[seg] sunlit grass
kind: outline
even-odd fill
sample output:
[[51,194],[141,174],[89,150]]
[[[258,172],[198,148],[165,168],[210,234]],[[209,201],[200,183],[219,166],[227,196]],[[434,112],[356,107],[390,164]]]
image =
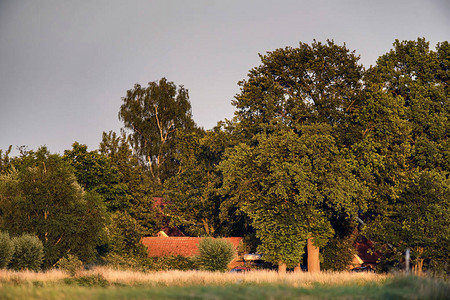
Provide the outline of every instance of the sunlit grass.
[[[204,285],[251,284],[265,284],[286,285],[296,287],[309,287],[316,284],[333,285],[377,283],[382,283],[390,276],[370,273],[331,272],[311,273],[304,272],[294,273],[279,274],[275,271],[266,271],[262,270],[243,273],[230,273],[199,271],[178,271],[174,270],[170,271],[148,272],[122,271],[109,268],[99,267],[90,270],[79,271],[74,278],[79,278],[96,276],[105,280],[111,284],[117,284],[131,286],[141,285],[150,286],[181,286]],[[0,270],[0,283],[28,283],[35,284],[39,282],[43,284],[56,283],[72,278],[67,273],[57,270],[53,270],[38,273],[29,271],[17,272],[5,270]]]
[[229,273],[198,271],[175,271],[153,272],[148,273],[125,271],[116,271],[109,269],[99,268],[85,273],[85,275],[99,274],[108,281],[131,285],[141,284],[155,286],[175,286],[198,285],[222,285],[238,283],[243,284],[279,284],[297,287],[298,286],[307,287],[313,284],[346,284],[350,283],[363,284],[369,282],[375,282],[380,283],[385,281],[388,275],[369,274],[342,272],[325,272],[313,274],[306,272],[279,274],[275,271],[253,271],[245,273]]
[[98,268],[80,271],[75,276],[56,270],[45,272],[17,272],[0,270],[0,299],[81,299],[85,300],[96,299],[331,299],[445,299],[450,293],[450,284],[444,281],[425,278],[385,275],[369,273],[325,272],[313,274],[303,272],[280,274],[274,271],[253,271],[246,273],[228,273],[197,271],[171,271],[149,272],[120,271],[109,268]]

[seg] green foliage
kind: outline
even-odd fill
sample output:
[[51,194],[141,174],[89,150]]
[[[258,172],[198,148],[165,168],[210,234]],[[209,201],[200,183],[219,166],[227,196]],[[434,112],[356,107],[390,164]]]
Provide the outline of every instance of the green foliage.
[[394,209],[387,213],[382,214],[368,224],[365,230],[367,236],[375,240],[385,244],[393,244],[392,253],[398,260],[407,247],[411,248],[412,263],[416,263],[418,259],[422,259],[427,258],[443,262],[450,260],[450,226],[448,221],[450,218],[450,180],[442,173],[435,171],[424,171],[413,175],[405,189],[401,193],[393,206]]
[[361,126],[362,137],[360,142],[354,144],[353,152],[359,165],[356,169],[372,189],[374,201],[370,201],[368,225],[365,229],[367,235],[381,244],[388,243],[392,245],[386,252],[389,260],[398,260],[407,246],[412,248],[413,263],[428,258],[434,261],[449,260],[443,253],[448,253],[448,227],[443,220],[448,220],[448,197],[442,194],[447,188],[450,157],[450,107],[448,103],[448,66],[449,50],[448,41],[436,45],[436,51],[430,50],[428,42],[420,38],[415,41],[395,41],[394,48],[377,60],[377,65],[369,70],[366,77],[367,85],[365,100],[368,105],[356,114],[358,122],[355,127]]
[[100,287],[105,288],[109,286],[111,284],[100,274],[95,274],[93,275],[76,277],[72,278],[65,278],[64,281],[67,285],[77,285],[85,287]]
[[347,270],[353,259],[356,253],[356,249],[354,248],[353,243],[355,239],[354,234],[346,237],[341,238],[338,236],[331,238],[325,246],[321,249],[323,261],[321,264],[321,268],[325,270],[336,271],[343,271]]
[[3,213],[0,217],[0,228],[14,235],[31,232],[37,235],[44,245],[45,256],[44,267],[49,268],[69,251],[84,261],[89,261],[95,258],[96,251],[95,247],[102,241],[105,221],[105,214],[101,197],[94,193],[85,192],[77,183],[72,167],[65,162],[59,155],[51,154],[45,148],[41,148],[36,152],[31,151],[14,161],[15,170],[6,175],[0,176],[0,209]]
[[311,45],[300,43],[299,47],[278,49],[261,56],[261,65],[250,70],[248,78],[240,83],[241,93],[237,95],[233,104],[237,107],[235,131],[243,143],[230,150],[219,168],[224,174],[224,193],[232,195],[235,202],[250,217],[257,236],[262,241],[258,251],[264,252],[264,259],[276,264],[283,262],[292,267],[301,262],[305,241],[311,234],[317,247],[325,245],[334,232],[330,219],[333,214],[342,214],[354,220],[358,211],[365,211],[368,191],[354,176],[354,164],[348,154],[347,145],[352,143],[354,129],[349,125],[356,111],[361,108],[361,96],[363,69],[358,63],[359,58],[344,46],[336,45],[332,40],[324,43],[314,41]]
[[12,148],[11,144],[8,149],[4,152],[0,148],[0,174],[3,174],[10,170],[11,166],[10,162],[11,158],[10,159],[9,155],[12,149]]
[[226,271],[229,263],[230,263],[236,254],[234,247],[229,241],[223,239],[203,238],[200,242],[198,246],[199,253],[198,260],[199,267],[205,270],[212,271]]
[[387,93],[401,96],[405,101],[405,116],[411,127],[411,137],[414,145],[410,159],[410,163],[422,169],[431,169],[436,168],[446,171],[450,171],[450,114],[448,82],[449,78],[449,66],[450,48],[448,42],[439,43],[436,47],[436,51],[430,50],[429,45],[422,37],[414,41],[395,41],[394,49],[379,58],[376,65],[372,71],[374,73],[372,81],[382,84]]
[[120,209],[122,212],[126,212],[139,223],[143,230],[143,235],[153,235],[161,229],[161,219],[157,211],[154,207],[153,195],[155,194],[155,190],[154,183],[143,166],[140,162],[137,157],[133,155],[129,142],[129,138],[124,133],[119,137],[115,132],[104,132],[99,150],[102,155],[107,157],[112,166],[117,169],[120,174],[120,185],[125,195],[127,206]]
[[129,199],[127,196],[127,186],[121,182],[121,175],[116,167],[112,164],[111,159],[104,155],[100,154],[96,151],[87,152],[87,146],[75,142],[72,146],[72,150],[66,150],[65,149],[63,159],[74,167],[77,181],[83,188],[85,190],[95,192],[102,196],[108,210],[111,211],[123,210],[128,208],[129,204]]
[[40,270],[44,259],[44,249],[43,245],[41,241],[38,237],[28,234],[24,234],[18,237],[14,237],[12,240],[14,247],[14,254],[12,259],[10,263],[10,268],[17,270],[31,270],[36,271]]
[[129,214],[122,212],[116,212],[111,217],[111,223],[107,227],[107,234],[111,253],[126,256],[141,258],[147,256],[146,247],[139,242],[143,235],[143,229],[136,220],[132,218]]
[[12,258],[14,251],[14,244],[11,239],[8,233],[6,232],[1,232],[0,230],[0,269],[4,268],[8,265]]
[[195,258],[186,257],[179,255],[177,256],[170,256],[164,257],[152,258],[149,264],[150,269],[159,271],[164,270],[179,270],[184,271],[195,270],[199,269],[198,263]]
[[246,230],[244,226],[246,218],[233,203],[227,203],[228,198],[220,193],[220,187],[222,183],[222,175],[216,168],[226,148],[232,143],[231,134],[219,125],[212,130],[206,132],[201,130],[190,132],[182,132],[178,133],[177,146],[178,152],[176,157],[180,162],[180,168],[179,173],[165,181],[165,197],[168,204],[165,208],[166,212],[171,218],[171,222],[192,236],[242,236]]
[[354,178],[346,161],[336,147],[328,124],[311,126],[301,126],[297,134],[291,129],[269,135],[263,134],[255,136],[253,147],[242,143],[229,151],[227,158],[219,165],[224,175],[224,190],[232,195],[250,217],[256,230],[256,234],[262,244],[257,250],[264,255],[264,259],[276,264],[281,261],[292,267],[301,261],[306,240],[311,232],[315,239],[316,246],[324,246],[334,231],[329,220],[332,214],[342,214],[354,220],[359,209],[364,209],[367,190]]
[[260,55],[261,65],[250,70],[247,79],[240,82],[241,92],[232,103],[237,109],[236,114],[239,122],[236,126],[239,133],[249,138],[256,134],[263,132],[269,133],[275,131],[279,127],[294,127],[298,124],[312,124],[316,123],[343,124],[354,108],[358,107],[359,94],[362,84],[363,67],[357,63],[360,58],[343,46],[336,45],[332,40],[325,43],[315,41],[310,45],[301,42],[297,48],[285,47],[268,52],[264,55]]
[[57,264],[56,262],[56,267],[59,269],[63,270],[73,276],[77,273],[77,271],[81,270],[83,266],[83,262],[80,260],[74,255],[69,254],[64,257],[58,260]]
[[122,98],[123,102],[119,112],[119,119],[124,122],[125,128],[131,131],[130,140],[133,147],[141,158],[147,163],[153,178],[156,183],[160,184],[166,179],[176,173],[178,168],[178,164],[174,157],[176,150],[174,142],[175,142],[177,130],[184,130],[188,131],[195,128],[195,124],[192,119],[191,106],[189,99],[188,92],[182,85],[177,88],[174,83],[163,78],[158,81],[149,82],[148,87],[142,87],[138,84],[135,84],[134,88],[127,91],[126,96]]
[[144,272],[150,269],[151,262],[149,258],[135,257],[126,256],[115,254],[110,252],[102,258],[102,262],[104,265],[113,269],[127,271],[131,270],[134,271],[140,271]]

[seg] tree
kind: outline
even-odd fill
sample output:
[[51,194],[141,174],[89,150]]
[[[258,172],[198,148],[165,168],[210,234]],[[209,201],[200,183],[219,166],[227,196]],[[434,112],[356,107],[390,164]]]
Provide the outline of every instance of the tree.
[[91,261],[95,256],[96,252],[95,247],[101,243],[105,220],[104,210],[101,198],[94,193],[85,192],[76,181],[73,168],[69,165],[58,155],[49,153],[46,148],[42,147],[35,152],[31,151],[24,156],[13,161],[13,171],[0,177],[0,228],[7,231],[12,235],[20,235],[24,233],[35,234],[43,242],[45,256],[44,267],[50,267],[66,254],[71,253],[76,255],[85,261]]
[[403,118],[411,125],[411,132],[410,137],[413,145],[409,163],[415,167],[423,169],[431,169],[436,168],[446,171],[450,171],[450,112],[448,82],[449,78],[449,62],[450,48],[448,42],[438,44],[435,51],[429,50],[429,43],[420,38],[415,41],[395,41],[394,49],[379,58],[375,67],[369,71],[368,81],[380,84],[386,93],[395,96],[401,96],[404,100],[404,108],[405,112]]
[[[353,130],[348,124],[353,117],[354,111],[360,107],[363,69],[358,63],[358,57],[344,46],[338,46],[331,40],[324,44],[314,41],[311,46],[300,42],[299,48],[278,49],[261,56],[262,64],[249,72],[248,79],[240,82],[241,90],[233,103],[236,107],[236,134],[248,143],[233,149],[221,167],[230,186],[239,185],[234,187],[243,203],[254,201],[256,206],[251,209],[245,203],[244,208],[251,218],[262,243],[260,249],[265,251],[263,256],[275,263],[280,261],[289,265],[299,263],[307,237],[309,258],[313,258],[314,268],[310,266],[309,270],[318,269],[318,246],[322,246],[332,234],[333,230],[329,221],[329,213],[344,208],[345,215],[354,217],[359,204],[364,209],[364,201],[356,202],[354,198],[356,191],[361,191],[364,199],[366,193],[353,176],[343,156],[346,151],[342,149]],[[332,176],[339,180],[336,194],[328,185]],[[306,208],[296,202],[300,194],[312,204]],[[296,172],[303,175],[284,187],[279,186],[288,182]],[[321,162],[321,170],[313,171],[312,167],[317,161]],[[253,159],[262,160],[267,166],[259,166]],[[276,228],[277,236],[271,228]],[[241,178],[238,173],[246,174]],[[315,134],[314,127],[318,130]]]
[[107,227],[107,234],[109,239],[110,249],[112,253],[127,257],[147,257],[147,252],[145,246],[140,241],[144,232],[144,228],[134,219],[129,214],[122,212],[115,212],[111,218],[111,223]]
[[298,133],[288,129],[272,134],[261,134],[254,137],[252,146],[243,143],[229,150],[225,159],[220,165],[220,169],[224,174],[224,188],[234,196],[251,219],[261,243],[257,250],[264,255],[264,259],[282,266],[292,267],[300,263],[307,240],[311,260],[308,266],[310,271],[318,271],[318,255],[319,247],[325,245],[334,232],[330,222],[330,214],[343,213],[351,220],[355,220],[358,209],[364,209],[364,196],[366,192],[353,175],[346,161],[335,145],[330,126],[325,124],[298,126]]
[[177,162],[174,156],[176,149],[174,149],[174,144],[176,137],[176,130],[193,130],[196,126],[192,119],[191,106],[189,100],[188,91],[182,86],[177,87],[173,82],[168,82],[164,77],[158,81],[150,82],[146,88],[136,84],[133,89],[127,91],[126,96],[122,98],[123,102],[119,114],[119,119],[124,122],[125,129],[130,131],[130,139],[133,147],[136,151],[147,163],[153,178],[159,185],[167,178],[175,174],[177,170]]
[[[426,203],[432,203],[431,208],[439,204],[434,202],[437,196],[420,184],[415,190],[424,197],[420,201],[424,206],[419,206],[410,192],[416,181],[425,182],[425,177],[430,176],[428,172],[437,172],[448,178],[450,155],[450,108],[448,99],[448,64],[449,50],[448,41],[438,44],[435,51],[429,50],[429,43],[420,38],[415,41],[395,41],[394,48],[377,60],[377,65],[369,70],[366,77],[366,106],[357,113],[355,127],[363,129],[360,141],[355,143],[352,150],[359,164],[357,169],[371,188],[374,198],[369,207],[366,234],[381,243],[388,243],[395,246],[391,249],[397,256],[407,245],[423,245],[415,247],[419,252],[423,250],[425,254],[412,253],[420,261],[424,255],[432,259],[438,259],[440,255],[434,256],[437,252],[425,251],[436,244],[431,243],[425,248],[422,233],[432,224],[440,223],[433,218],[439,218],[441,212],[430,214]],[[403,235],[406,220],[414,217],[419,222],[425,222],[427,226],[418,224],[416,235],[406,229],[410,236]],[[433,180],[429,179],[429,185],[434,186]]]
[[332,40],[324,44],[314,41],[311,46],[302,42],[297,48],[288,47],[269,52],[265,55],[260,55],[262,64],[250,70],[247,80],[240,81],[241,91],[232,103],[237,109],[236,114],[238,121],[237,130],[248,137],[261,132],[270,132],[276,130],[277,126],[281,124],[292,128],[299,124],[312,124],[317,123],[342,124],[358,105],[359,95],[362,85],[363,68],[358,63],[359,58],[345,47],[336,45]]
[[168,203],[165,208],[166,212],[170,217],[173,224],[179,227],[187,233],[196,236],[240,236],[246,233],[245,223],[247,218],[239,210],[238,206],[228,200],[229,196],[221,194],[222,177],[221,172],[216,168],[220,161],[226,148],[233,143],[231,132],[227,131],[224,123],[220,123],[213,129],[208,131],[178,132],[177,147],[178,151],[176,157],[180,162],[179,172],[165,182],[165,197]]
[[154,207],[153,196],[155,192],[155,188],[153,182],[137,158],[133,155],[128,138],[124,133],[119,136],[113,131],[108,133],[104,132],[99,149],[100,154],[108,158],[111,165],[119,171],[120,178],[119,182],[125,195],[127,206],[122,208],[121,211],[129,214],[132,218],[138,222],[142,230],[142,235],[152,235],[161,229],[161,219],[157,216],[157,212]]
[[13,146],[9,146],[8,150],[5,151],[3,155],[3,152],[0,148],[0,174],[5,173],[9,170],[10,166],[10,159],[9,155],[11,151],[12,147]]
[[412,147],[411,142],[411,126],[405,117],[404,98],[385,93],[380,85],[368,82],[363,93],[362,105],[357,109],[351,126],[357,129],[348,150],[348,156],[353,165],[353,169],[358,178],[370,188],[373,197],[368,203],[368,210],[365,214],[366,217],[376,216],[389,207],[389,199],[395,199],[404,187],[405,181],[410,175],[411,167],[408,163],[411,156]]
[[399,259],[408,247],[410,248],[416,274],[421,276],[424,260],[431,259],[436,265],[448,263],[450,256],[450,226],[448,221],[450,217],[450,180],[443,173],[436,171],[425,171],[414,174],[403,191],[396,200],[393,209],[376,217],[374,221],[369,223],[365,229],[367,235],[371,238],[384,244],[391,244],[395,256]]
[[118,168],[113,165],[110,158],[95,151],[88,151],[87,146],[75,142],[72,146],[72,150],[66,150],[65,149],[63,159],[74,167],[77,181],[86,191],[92,191],[97,193],[102,196],[109,211],[113,212],[119,210],[123,210],[128,208],[130,204],[127,195],[127,186],[121,182],[122,175],[119,171]]

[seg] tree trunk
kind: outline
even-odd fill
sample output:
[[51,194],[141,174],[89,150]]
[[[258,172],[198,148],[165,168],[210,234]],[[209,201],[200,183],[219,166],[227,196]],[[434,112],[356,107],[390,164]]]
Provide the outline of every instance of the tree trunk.
[[422,276],[423,274],[423,265],[424,259],[422,258],[421,257],[424,251],[423,247],[418,247],[416,248],[417,256],[418,256],[416,265],[414,267],[414,274],[417,276]]
[[283,274],[287,273],[286,272],[286,264],[280,261],[278,267],[278,273]]
[[418,276],[423,276],[423,266],[424,260],[423,258],[419,258],[418,260],[417,258],[417,263],[414,267],[413,270],[415,275]]
[[320,272],[319,248],[320,247],[316,247],[313,243],[314,239],[313,237],[309,237],[307,241],[307,264],[308,272],[314,273],[315,272]]
[[300,262],[296,267],[295,265],[294,272],[296,273],[301,272],[301,267]]

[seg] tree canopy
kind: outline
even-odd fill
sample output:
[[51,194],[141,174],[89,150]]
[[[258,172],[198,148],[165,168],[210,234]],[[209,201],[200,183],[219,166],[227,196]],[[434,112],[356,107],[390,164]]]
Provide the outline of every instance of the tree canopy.
[[317,124],[303,126],[300,134],[290,129],[268,135],[264,134],[257,135],[254,139],[256,146],[249,146],[243,143],[230,150],[227,155],[227,159],[221,163],[220,168],[224,174],[224,188],[237,198],[244,212],[250,216],[262,245],[257,250],[264,254],[264,259],[276,263],[282,262],[291,267],[300,263],[307,239],[313,236],[316,246],[323,246],[334,232],[329,220],[330,215],[344,213],[348,218],[356,220],[357,211],[364,208],[364,196],[365,190],[354,177],[347,163],[334,144],[334,140],[330,133],[330,126]]
[[152,176],[157,183],[161,183],[167,178],[175,174],[177,170],[177,162],[174,157],[174,142],[177,130],[191,130],[195,128],[195,124],[192,118],[191,107],[189,100],[188,90],[181,86],[177,88],[174,83],[163,78],[158,81],[150,82],[146,88],[136,83],[133,89],[127,91],[126,96],[122,98],[123,102],[120,108],[119,114],[119,118],[124,124],[125,129],[130,130],[130,139],[133,147],[136,151],[147,163]]
[[105,214],[101,199],[97,194],[84,191],[77,182],[74,173],[74,169],[58,155],[49,153],[46,148],[41,148],[35,152],[31,151],[14,164],[17,168],[6,174],[1,175],[0,182],[0,228],[14,235],[20,235],[24,233],[36,234],[43,241],[45,257],[44,267],[52,267],[64,254],[71,253],[86,261],[90,261],[95,258],[96,246],[100,244],[104,238],[103,232],[105,221]]
[[331,40],[324,44],[315,41],[310,45],[301,42],[297,48],[288,47],[277,49],[261,56],[261,65],[250,70],[247,79],[240,82],[241,90],[232,103],[237,109],[236,114],[239,124],[239,130],[250,136],[264,131],[276,129],[277,124],[294,127],[298,124],[305,124],[324,123],[333,124],[342,123],[347,116],[357,105],[362,84],[363,68],[358,63],[359,57],[345,47],[337,45]]

